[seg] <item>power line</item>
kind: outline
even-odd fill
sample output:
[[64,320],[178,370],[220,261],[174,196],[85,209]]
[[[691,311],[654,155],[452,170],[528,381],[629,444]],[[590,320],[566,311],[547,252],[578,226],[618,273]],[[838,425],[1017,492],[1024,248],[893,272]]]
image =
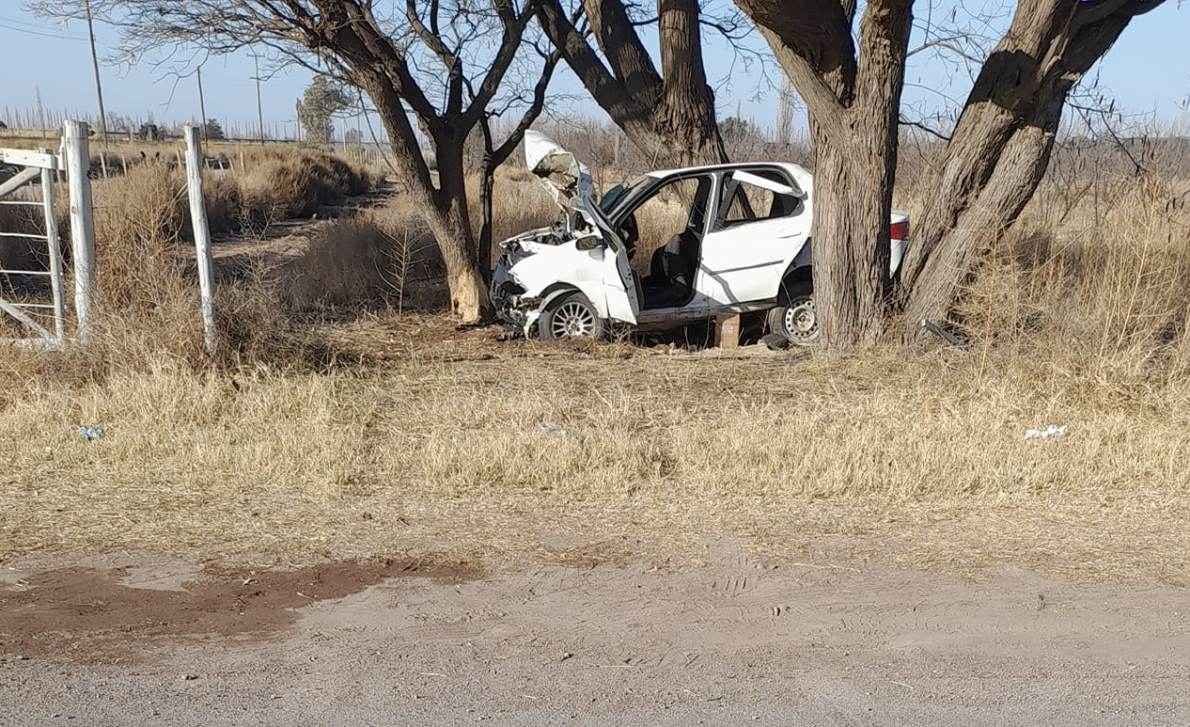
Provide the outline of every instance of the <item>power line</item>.
[[0,21],[17,25],[24,26],[36,29],[40,29],[44,27],[44,24],[31,22],[21,18],[16,18],[0,15]]
[[86,41],[87,39],[82,37],[76,36],[47,33],[13,26],[0,22],[0,28],[31,35],[54,39],[59,39],[79,41]]

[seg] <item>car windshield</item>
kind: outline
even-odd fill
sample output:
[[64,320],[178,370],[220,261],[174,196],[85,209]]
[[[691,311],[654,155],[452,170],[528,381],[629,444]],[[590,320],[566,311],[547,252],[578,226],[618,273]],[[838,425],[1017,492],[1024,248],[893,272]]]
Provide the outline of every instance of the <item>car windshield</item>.
[[599,202],[600,209],[605,215],[610,213],[621,201],[625,199],[634,191],[645,184],[650,179],[646,176],[639,176],[635,178],[614,186],[603,195]]

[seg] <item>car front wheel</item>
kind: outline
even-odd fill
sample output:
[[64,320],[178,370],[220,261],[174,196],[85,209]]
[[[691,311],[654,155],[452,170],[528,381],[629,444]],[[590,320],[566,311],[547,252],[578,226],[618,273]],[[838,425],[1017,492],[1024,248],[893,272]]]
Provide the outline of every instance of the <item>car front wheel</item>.
[[591,302],[581,293],[575,292],[560,297],[543,314],[538,323],[539,337],[544,340],[555,340],[569,338],[602,338],[605,330],[605,321],[601,318]]
[[820,337],[820,327],[812,291],[807,287],[801,287],[792,291],[787,301],[770,310],[768,314],[768,325],[771,332],[784,336],[791,344],[799,346],[816,346]]

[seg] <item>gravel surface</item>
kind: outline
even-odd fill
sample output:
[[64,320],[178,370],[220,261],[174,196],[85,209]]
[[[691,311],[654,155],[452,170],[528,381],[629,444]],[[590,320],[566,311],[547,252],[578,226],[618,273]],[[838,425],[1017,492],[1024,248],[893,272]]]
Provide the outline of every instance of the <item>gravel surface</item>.
[[[538,566],[495,575],[461,564],[334,564],[292,573],[204,570],[182,560],[119,556],[79,561],[9,563],[0,582],[0,724],[512,724],[575,721],[586,724],[1190,724],[1190,594],[1177,587],[1064,583],[1022,571],[998,571],[973,582],[937,574],[812,563],[771,566],[724,546],[701,565]],[[136,616],[118,617],[136,602],[153,604]]]

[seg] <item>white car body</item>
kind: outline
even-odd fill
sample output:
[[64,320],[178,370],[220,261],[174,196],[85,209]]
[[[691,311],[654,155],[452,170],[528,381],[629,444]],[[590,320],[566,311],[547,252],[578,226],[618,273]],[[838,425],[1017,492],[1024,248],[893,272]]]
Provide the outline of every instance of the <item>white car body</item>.
[[[570,154],[540,133],[529,131],[525,138],[528,168],[544,180],[566,214],[554,227],[528,231],[501,243],[504,252],[493,273],[491,296],[501,318],[529,334],[557,298],[577,290],[588,299],[601,318],[643,328],[663,328],[720,315],[773,308],[790,275],[808,279],[812,261],[808,244],[812,223],[813,177],[799,165],[781,162],[736,163],[649,172],[626,188],[616,188],[605,195],[602,206],[595,202],[589,174]],[[689,232],[697,234],[697,265],[687,299],[654,305],[643,299],[641,281],[631,268],[629,246],[621,237],[633,212],[670,181],[694,178],[708,190],[700,229],[691,212]],[[726,212],[738,190],[750,185],[782,199],[780,211],[775,201],[766,219],[725,224]],[[904,254],[905,239],[891,239],[891,272],[895,273]],[[908,215],[893,213],[891,230],[907,231]]]

